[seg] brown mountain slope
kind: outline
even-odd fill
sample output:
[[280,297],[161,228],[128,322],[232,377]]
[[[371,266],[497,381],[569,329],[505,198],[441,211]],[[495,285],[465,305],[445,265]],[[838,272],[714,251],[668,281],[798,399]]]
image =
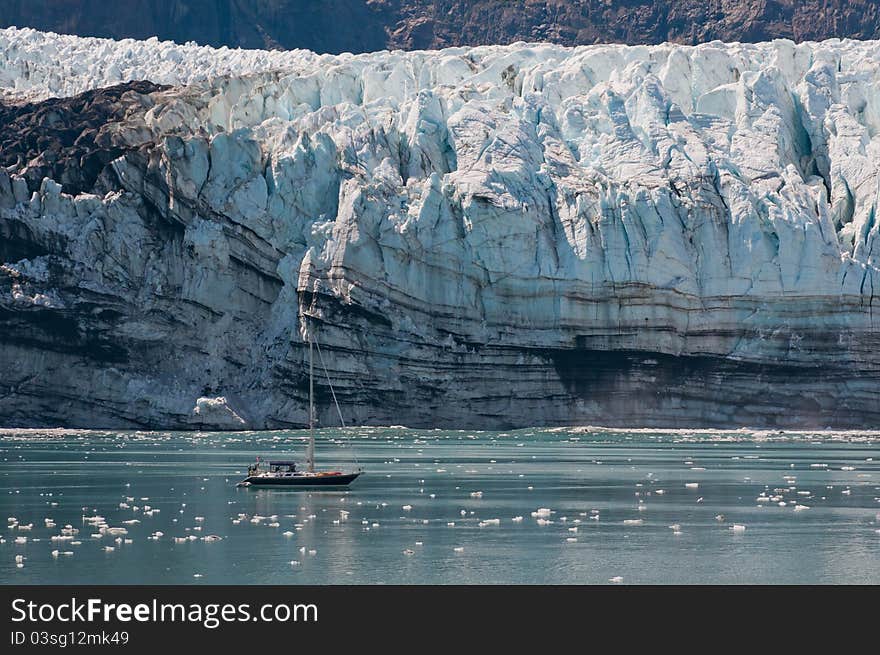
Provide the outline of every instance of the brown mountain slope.
[[120,3],[108,3],[103,0],[5,0],[0,24],[84,35],[144,38],[155,35],[163,39],[250,48],[307,48],[321,52],[359,52],[393,48],[415,49],[521,41],[551,41],[569,45],[602,42],[655,43],[666,41],[694,43],[718,39],[726,41],[759,41],[771,39],[818,40],[832,37],[873,38],[880,36],[880,5],[873,0],[405,0],[130,0]]

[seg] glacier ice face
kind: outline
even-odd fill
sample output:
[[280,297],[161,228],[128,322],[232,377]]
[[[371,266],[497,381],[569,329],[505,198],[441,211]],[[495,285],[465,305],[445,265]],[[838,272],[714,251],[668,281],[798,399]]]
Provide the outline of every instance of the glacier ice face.
[[[510,427],[541,423],[863,426],[880,420],[878,330],[873,319],[880,137],[880,42],[855,42],[563,47],[543,44],[338,56],[203,48],[166,43],[89,39],[0,29],[0,91],[14,102],[42,100],[42,105],[15,105],[19,123],[43,135],[38,108],[51,105],[69,124],[100,132],[95,147],[113,154],[91,189],[69,188],[34,174],[45,161],[21,157],[0,176],[0,234],[7,242],[0,270],[0,363],[14,373],[0,383],[0,416],[4,422],[205,427],[302,425],[305,421],[304,314],[314,316],[329,375],[351,422]],[[77,95],[137,78],[172,87],[113,92],[128,108],[90,126]],[[54,170],[76,167],[73,145],[52,149]],[[332,409],[323,381],[319,386],[322,417],[331,425]]]

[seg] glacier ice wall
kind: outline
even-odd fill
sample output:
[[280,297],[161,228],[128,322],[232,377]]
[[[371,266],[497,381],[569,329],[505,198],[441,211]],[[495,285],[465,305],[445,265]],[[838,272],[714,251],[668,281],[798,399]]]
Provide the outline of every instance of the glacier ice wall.
[[[326,367],[349,422],[504,428],[537,424],[875,426],[880,418],[880,329],[873,319],[874,288],[880,289],[876,255],[880,124],[880,42],[791,43],[562,47],[544,44],[349,55],[231,50],[168,43],[86,39],[12,29],[0,30],[0,92],[5,98],[0,180],[0,421],[6,424],[230,428],[302,425],[305,421],[304,315],[313,316]],[[321,420],[333,425],[328,386],[319,380]]]

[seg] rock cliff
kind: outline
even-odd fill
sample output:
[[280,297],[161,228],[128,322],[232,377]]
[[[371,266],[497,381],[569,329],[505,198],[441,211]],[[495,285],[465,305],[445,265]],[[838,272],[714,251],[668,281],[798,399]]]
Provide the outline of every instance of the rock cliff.
[[321,346],[317,383],[321,423],[335,425],[323,361],[348,421],[356,423],[505,428],[538,424],[877,427],[880,330],[873,317],[877,269],[880,43],[855,42],[566,47],[542,44],[334,56],[302,52],[230,51],[157,42],[119,42],[0,30],[0,85],[6,99],[0,122],[0,424],[170,428],[298,426],[306,422],[305,334],[309,323]]

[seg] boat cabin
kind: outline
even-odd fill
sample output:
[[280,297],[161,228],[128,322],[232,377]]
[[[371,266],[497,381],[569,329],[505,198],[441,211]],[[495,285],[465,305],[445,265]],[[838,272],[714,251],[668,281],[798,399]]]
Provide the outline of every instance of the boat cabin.
[[268,463],[269,467],[269,473],[292,473],[296,471],[296,463],[293,461],[271,461]]
[[275,461],[263,462],[258,459],[257,462],[248,466],[248,476],[261,475],[271,475],[292,474],[296,472],[296,463],[293,461]]

